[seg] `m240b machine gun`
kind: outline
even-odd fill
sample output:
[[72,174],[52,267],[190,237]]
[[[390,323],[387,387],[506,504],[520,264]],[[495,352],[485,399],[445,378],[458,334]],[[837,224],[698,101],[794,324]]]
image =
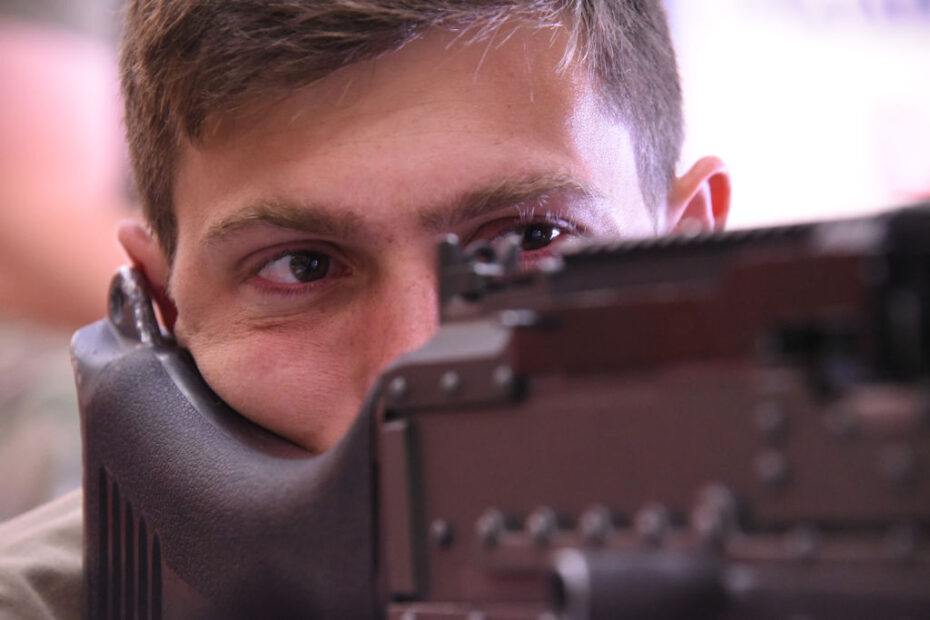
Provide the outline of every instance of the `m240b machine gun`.
[[916,207],[872,218],[700,236],[578,245],[535,272],[522,272],[513,247],[462,249],[452,238],[440,245],[441,328],[430,344],[398,361],[383,375],[349,434],[325,455],[309,454],[243,419],[208,389],[189,356],[159,329],[141,276],[126,268],[113,281],[109,317],[76,333],[73,344],[85,447],[86,615],[91,618],[282,617],[430,620],[686,618],[930,618],[930,207]]

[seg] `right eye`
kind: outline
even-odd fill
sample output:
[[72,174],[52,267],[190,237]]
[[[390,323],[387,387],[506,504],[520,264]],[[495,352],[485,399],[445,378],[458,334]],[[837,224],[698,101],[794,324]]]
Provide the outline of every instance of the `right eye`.
[[321,279],[329,275],[332,267],[331,257],[321,252],[291,250],[283,253],[265,263],[257,274],[261,278],[271,283],[289,285],[310,283]]
[[552,244],[563,232],[561,228],[556,225],[545,222],[535,222],[526,225],[522,230],[521,241],[521,246],[523,250],[528,252],[542,249]]

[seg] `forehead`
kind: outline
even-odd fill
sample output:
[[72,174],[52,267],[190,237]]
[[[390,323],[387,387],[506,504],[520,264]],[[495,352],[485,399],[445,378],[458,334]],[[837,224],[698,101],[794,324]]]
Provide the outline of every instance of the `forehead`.
[[[490,121],[514,121],[518,116],[545,126],[562,115],[590,90],[587,73],[571,63],[561,66],[566,58],[566,35],[559,29],[540,29],[529,26],[515,25],[477,41],[470,40],[466,34],[443,31],[430,31],[398,50],[338,70],[329,76],[288,96],[257,103],[237,113],[221,115],[210,119],[205,146],[218,148],[263,134],[269,125],[294,125],[305,113],[316,116],[320,138],[332,137],[335,130],[379,131],[397,122],[420,118],[435,111],[442,112],[448,122],[446,127],[464,132],[470,127],[457,124],[475,116]],[[515,106],[505,112],[500,105]],[[525,114],[531,106],[534,114]]]
[[184,146],[179,165],[174,201],[179,213],[179,232],[184,236],[185,219],[197,229],[247,203],[269,199],[289,201],[295,198],[359,213],[366,218],[388,217],[454,198],[474,185],[492,184],[506,176],[524,179],[538,173],[575,178],[610,197],[641,202],[628,132],[603,109],[587,71],[573,64],[564,65],[567,39],[562,31],[521,26],[502,30],[479,42],[469,42],[466,35],[435,31],[390,54],[343,68],[323,80],[294,93],[208,119],[202,144]]

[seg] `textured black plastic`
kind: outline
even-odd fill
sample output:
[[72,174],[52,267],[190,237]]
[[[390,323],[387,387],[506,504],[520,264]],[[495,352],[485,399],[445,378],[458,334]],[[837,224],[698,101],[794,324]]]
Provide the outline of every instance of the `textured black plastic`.
[[168,343],[142,344],[122,336],[107,319],[78,331],[72,344],[80,396],[85,454],[85,549],[88,617],[357,618],[375,617],[370,414],[364,412],[338,447],[317,457],[248,422],[220,401],[203,382],[187,353]]

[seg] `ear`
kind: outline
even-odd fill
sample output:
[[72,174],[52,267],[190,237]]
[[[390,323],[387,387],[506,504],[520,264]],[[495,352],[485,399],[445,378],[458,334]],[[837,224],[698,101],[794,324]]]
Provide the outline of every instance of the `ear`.
[[152,296],[164,324],[169,331],[173,331],[174,326],[177,316],[177,309],[170,296],[168,286],[170,274],[170,268],[166,257],[160,245],[150,231],[139,223],[133,220],[127,220],[120,223],[118,230],[118,239],[135,267],[142,271],[150,286]]
[[676,180],[669,195],[667,218],[667,229],[676,232],[696,232],[722,229],[726,222],[730,206],[731,188],[729,174],[723,162],[717,157],[706,157],[701,159],[687,172]]

